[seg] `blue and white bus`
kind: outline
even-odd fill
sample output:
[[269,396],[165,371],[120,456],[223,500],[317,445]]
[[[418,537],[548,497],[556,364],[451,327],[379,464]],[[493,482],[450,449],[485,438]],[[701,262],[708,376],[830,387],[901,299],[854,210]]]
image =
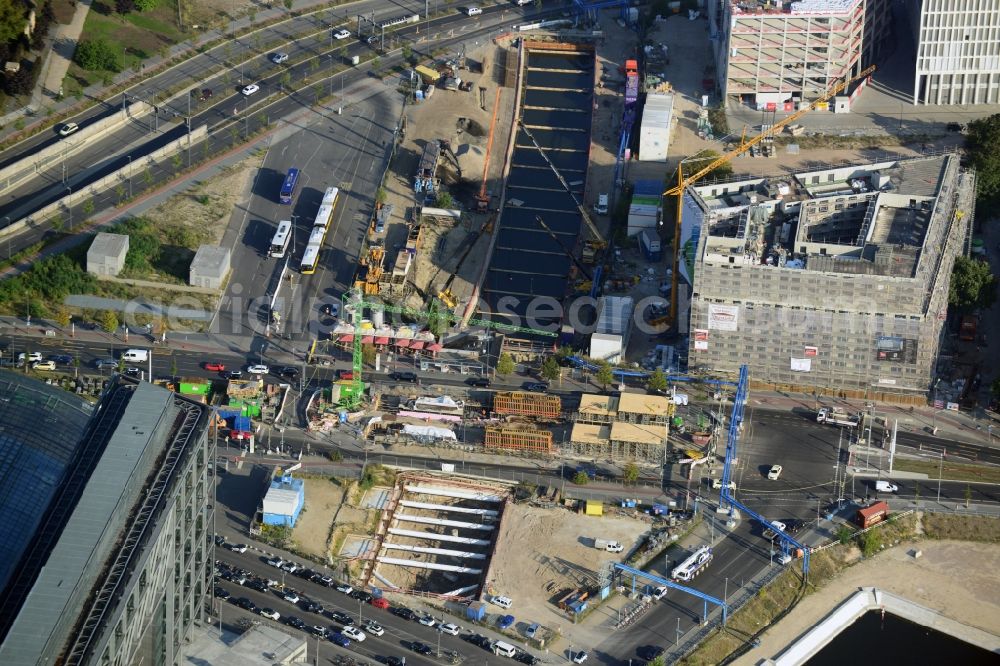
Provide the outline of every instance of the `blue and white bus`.
[[276,232],[271,242],[268,256],[280,258],[285,256],[289,246],[291,238],[291,220],[280,221]]
[[298,183],[300,173],[297,168],[290,168],[284,180],[280,191],[279,200],[281,204],[291,205]]

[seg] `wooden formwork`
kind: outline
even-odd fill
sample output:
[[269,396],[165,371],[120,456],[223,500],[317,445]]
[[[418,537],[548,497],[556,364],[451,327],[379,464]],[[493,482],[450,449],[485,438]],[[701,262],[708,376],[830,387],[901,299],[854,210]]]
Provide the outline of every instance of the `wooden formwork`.
[[519,415],[553,419],[559,417],[561,413],[561,402],[559,396],[539,393],[519,392],[503,392],[494,394],[493,401],[493,411],[498,414],[509,415]]
[[553,434],[549,431],[532,429],[487,427],[485,431],[484,447],[488,450],[503,450],[526,451],[541,453],[553,453]]

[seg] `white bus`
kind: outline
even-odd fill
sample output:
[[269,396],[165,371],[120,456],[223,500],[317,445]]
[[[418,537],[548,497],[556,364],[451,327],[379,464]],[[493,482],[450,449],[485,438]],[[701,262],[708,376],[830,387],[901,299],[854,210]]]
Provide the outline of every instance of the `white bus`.
[[302,274],[309,275],[314,273],[318,263],[320,247],[319,245],[309,244],[306,248],[300,264],[300,270]]
[[326,191],[314,220],[314,227],[322,227],[327,230],[332,219],[333,213],[339,194],[339,189],[336,187],[329,187]]
[[277,230],[271,242],[269,252],[269,256],[279,258],[284,256],[288,249],[292,235],[291,220],[283,220],[279,222]]

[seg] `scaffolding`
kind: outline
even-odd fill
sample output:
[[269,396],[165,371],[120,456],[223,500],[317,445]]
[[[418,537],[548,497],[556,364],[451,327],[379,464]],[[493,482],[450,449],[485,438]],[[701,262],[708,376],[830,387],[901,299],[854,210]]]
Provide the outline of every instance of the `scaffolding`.
[[578,423],[573,426],[570,437],[570,443],[574,453],[590,458],[602,458],[617,461],[656,463],[661,464],[665,458],[667,433],[666,427],[658,424],[650,425],[638,425],[630,423],[616,422],[609,425]]
[[546,394],[521,392],[504,392],[494,394],[493,403],[493,412],[502,415],[513,415],[555,419],[561,415],[561,402],[559,396]]
[[553,453],[553,435],[550,431],[531,429],[487,427],[485,431],[484,448],[488,450],[499,450],[524,451],[549,454]]

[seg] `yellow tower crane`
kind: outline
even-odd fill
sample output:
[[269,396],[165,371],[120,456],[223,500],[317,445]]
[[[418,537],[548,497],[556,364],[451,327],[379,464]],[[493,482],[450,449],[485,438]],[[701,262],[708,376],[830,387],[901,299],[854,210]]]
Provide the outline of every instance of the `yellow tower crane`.
[[772,125],[756,136],[741,142],[740,146],[717,158],[690,176],[683,177],[681,163],[677,166],[678,184],[664,192],[663,196],[676,196],[676,214],[673,247],[673,266],[671,283],[670,312],[669,321],[671,325],[677,320],[677,306],[678,272],[680,256],[680,241],[681,221],[684,193],[688,187],[718,167],[729,162],[764,140],[779,133],[782,129],[838,94],[855,81],[867,78],[876,68],[873,64],[856,75],[846,78],[829,89],[824,94],[805,107]]

